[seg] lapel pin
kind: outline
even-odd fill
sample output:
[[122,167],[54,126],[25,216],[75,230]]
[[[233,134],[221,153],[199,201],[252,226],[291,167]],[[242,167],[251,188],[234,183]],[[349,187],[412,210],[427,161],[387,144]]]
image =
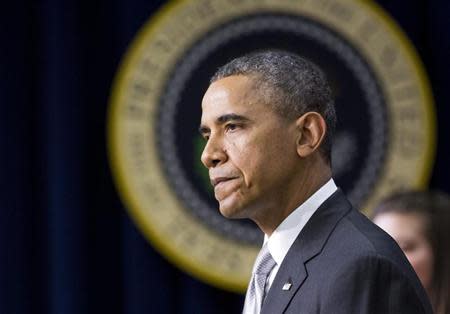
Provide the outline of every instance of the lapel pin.
[[291,282],[287,282],[283,285],[282,290],[285,291],[289,291],[291,289],[292,285],[292,284]]

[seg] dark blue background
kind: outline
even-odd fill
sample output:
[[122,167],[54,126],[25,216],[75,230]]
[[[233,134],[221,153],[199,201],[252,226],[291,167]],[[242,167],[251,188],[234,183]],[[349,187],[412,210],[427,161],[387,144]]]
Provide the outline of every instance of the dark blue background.
[[[111,84],[118,65],[128,45],[144,22],[161,6],[163,1],[118,0],[104,1],[14,1],[0,6],[1,57],[0,61],[1,147],[2,204],[0,214],[0,313],[77,313],[239,313],[244,297],[210,287],[190,277],[172,266],[154,250],[134,227],[117,196],[107,161],[105,121]],[[437,157],[429,187],[450,192],[449,163],[449,129],[448,125],[450,97],[450,3],[446,1],[386,1],[379,2],[398,22],[413,42],[424,62],[432,84],[438,118],[438,138]]]

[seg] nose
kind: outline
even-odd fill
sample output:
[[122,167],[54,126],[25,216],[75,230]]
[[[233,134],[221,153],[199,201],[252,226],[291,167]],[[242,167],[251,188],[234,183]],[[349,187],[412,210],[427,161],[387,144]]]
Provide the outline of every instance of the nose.
[[201,160],[205,167],[209,168],[207,169],[213,168],[223,163],[227,160],[227,155],[221,143],[220,139],[211,136],[207,142],[205,146],[201,156]]

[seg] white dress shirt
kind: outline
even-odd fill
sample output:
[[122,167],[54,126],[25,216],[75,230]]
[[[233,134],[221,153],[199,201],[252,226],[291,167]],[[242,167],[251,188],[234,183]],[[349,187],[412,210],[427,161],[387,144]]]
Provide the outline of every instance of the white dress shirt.
[[269,238],[266,234],[263,242],[268,244],[269,251],[276,263],[269,276],[266,286],[266,292],[270,288],[281,264],[291,246],[300,233],[303,228],[314,213],[324,201],[328,199],[337,189],[334,180],[332,178],[287,217],[282,222],[275,230]]

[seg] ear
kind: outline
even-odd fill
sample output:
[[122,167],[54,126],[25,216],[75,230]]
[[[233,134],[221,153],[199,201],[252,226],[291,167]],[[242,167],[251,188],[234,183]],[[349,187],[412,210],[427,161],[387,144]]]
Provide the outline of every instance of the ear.
[[297,152],[300,157],[306,157],[317,151],[321,144],[323,140],[326,133],[326,123],[323,117],[319,113],[315,112],[308,112],[299,117],[296,121],[296,127],[298,134],[296,145],[297,145]]

